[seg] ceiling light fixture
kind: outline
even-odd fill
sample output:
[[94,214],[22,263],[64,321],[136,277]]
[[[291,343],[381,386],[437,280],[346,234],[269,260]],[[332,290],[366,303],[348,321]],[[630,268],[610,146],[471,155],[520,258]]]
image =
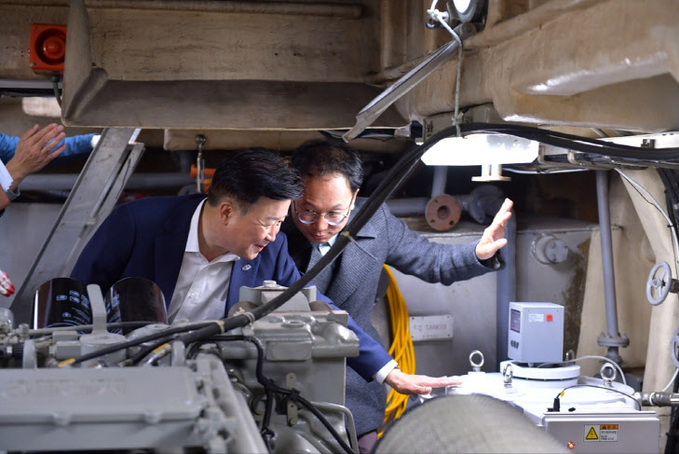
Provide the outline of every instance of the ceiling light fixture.
[[442,139],[425,152],[421,159],[426,165],[435,166],[482,166],[482,173],[481,177],[474,177],[473,181],[491,181],[508,180],[508,177],[503,177],[501,171],[501,164],[515,164],[532,162],[538,157],[539,147],[538,142],[506,134],[481,134],[472,134],[462,137],[450,137]]

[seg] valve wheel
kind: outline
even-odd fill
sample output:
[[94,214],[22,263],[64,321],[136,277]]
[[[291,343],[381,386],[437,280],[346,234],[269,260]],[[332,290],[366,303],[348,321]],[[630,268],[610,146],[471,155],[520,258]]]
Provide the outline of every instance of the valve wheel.
[[658,305],[665,300],[670,291],[672,281],[670,265],[666,262],[659,262],[651,270],[646,286],[646,295],[649,302],[653,305]]

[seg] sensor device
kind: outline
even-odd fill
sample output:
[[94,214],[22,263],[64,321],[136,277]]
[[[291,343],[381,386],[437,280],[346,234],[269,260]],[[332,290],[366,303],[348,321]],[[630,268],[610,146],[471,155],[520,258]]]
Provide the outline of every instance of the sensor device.
[[555,303],[535,302],[510,302],[508,345],[508,355],[510,359],[522,363],[559,363],[563,361],[564,313],[564,307]]

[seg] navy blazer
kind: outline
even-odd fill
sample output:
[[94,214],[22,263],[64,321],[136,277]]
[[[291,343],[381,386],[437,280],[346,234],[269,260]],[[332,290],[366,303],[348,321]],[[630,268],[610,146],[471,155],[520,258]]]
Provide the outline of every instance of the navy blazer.
[[[204,194],[174,197],[152,197],[119,205],[100,226],[83,250],[70,276],[86,284],[99,284],[104,295],[117,280],[129,277],[144,277],[156,283],[161,289],[168,306],[171,301],[180,270],[192,216]],[[286,235],[280,232],[274,241],[265,247],[254,260],[239,259],[233,264],[228,294],[224,307],[225,317],[230,308],[239,301],[239,290],[241,286],[256,287],[262,285],[264,280],[275,280],[279,285],[290,286],[301,276],[288,252]],[[375,373],[391,359],[382,346],[363,331],[350,316],[348,327],[357,334],[360,342],[360,353],[358,357],[348,358],[346,363],[369,382]],[[318,299],[330,302],[328,298],[319,294]]]

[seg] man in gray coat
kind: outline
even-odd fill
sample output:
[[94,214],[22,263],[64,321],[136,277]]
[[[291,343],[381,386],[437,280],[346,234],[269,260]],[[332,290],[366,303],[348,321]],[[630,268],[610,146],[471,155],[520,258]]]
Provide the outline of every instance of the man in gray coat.
[[[505,225],[511,214],[512,202],[507,199],[490,226],[486,228],[481,239],[466,245],[446,245],[432,242],[412,231],[400,220],[393,216],[385,205],[381,206],[333,263],[325,268],[314,280],[320,292],[331,298],[336,305],[350,314],[361,328],[376,339],[380,337],[370,322],[379,281],[384,263],[406,274],[416,276],[428,282],[450,284],[502,268],[504,264],[499,250],[508,242],[505,238]],[[307,272],[331,246],[348,221],[353,210],[362,206],[366,199],[357,197],[363,178],[362,161],[357,153],[345,147],[320,140],[305,143],[292,154],[291,164],[301,173],[304,183],[304,194],[291,204],[291,215],[280,229],[289,237],[289,252],[300,271]],[[386,383],[399,392],[405,394],[425,394],[431,392],[431,377],[404,374],[394,360],[382,366],[375,380],[368,383],[351,369],[347,369],[346,405],[353,413],[361,452],[370,452],[377,439],[376,431],[383,422],[386,404],[386,392],[382,383]]]

